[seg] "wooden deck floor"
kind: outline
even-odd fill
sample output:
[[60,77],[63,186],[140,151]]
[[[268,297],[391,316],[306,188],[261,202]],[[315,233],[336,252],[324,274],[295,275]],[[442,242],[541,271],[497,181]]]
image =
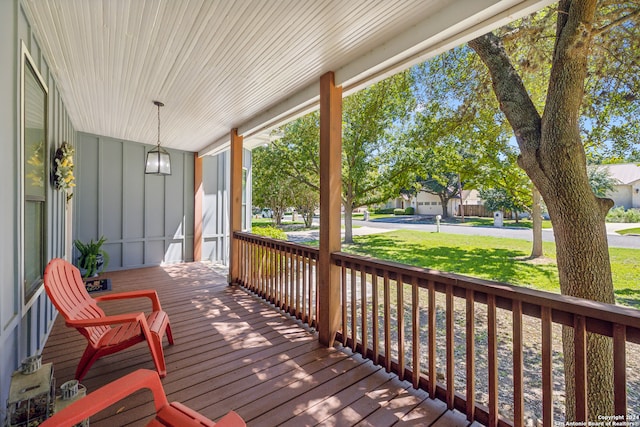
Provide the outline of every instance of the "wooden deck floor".
[[[340,348],[325,348],[319,345],[315,335],[287,316],[241,289],[227,285],[225,278],[206,264],[190,263],[109,273],[114,292],[148,288],[157,288],[163,308],[170,316],[175,345],[164,347],[168,373],[163,384],[170,401],[179,401],[216,421],[232,408],[244,418],[249,426],[377,426],[406,425],[465,426],[469,425],[462,413],[447,410],[443,402],[429,399],[426,394],[360,357]],[[57,385],[72,379],[86,342],[75,330],[66,327],[59,315],[43,353],[43,362],[53,362]],[[83,381],[89,392],[125,374],[140,368],[155,369],[146,344],[139,344],[127,350],[104,358],[94,364]],[[141,392],[91,418],[91,426],[108,426],[139,425],[153,413],[150,392]],[[109,315],[148,307],[148,301],[140,300],[141,306],[121,302],[102,305]]]

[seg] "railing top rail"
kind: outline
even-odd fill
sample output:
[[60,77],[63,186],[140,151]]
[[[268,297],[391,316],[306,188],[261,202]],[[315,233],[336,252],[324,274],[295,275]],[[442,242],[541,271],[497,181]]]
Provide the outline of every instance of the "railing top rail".
[[237,231],[233,233],[235,237],[248,242],[262,244],[279,250],[283,250],[287,249],[292,251],[301,252],[306,252],[311,254],[313,259],[317,259],[319,252],[317,248],[307,245],[294,243],[262,236],[246,232],[241,232]]
[[430,281],[489,295],[494,295],[502,299],[513,300],[542,307],[548,307],[554,310],[620,324],[640,329],[640,310],[633,308],[604,303],[543,291],[487,280],[467,277],[462,275],[407,265],[395,262],[380,260],[368,257],[340,252],[334,252],[331,259],[339,265],[346,264],[359,265],[380,276],[384,270],[407,277],[414,277],[419,280],[418,286],[425,287],[420,281],[426,282]]

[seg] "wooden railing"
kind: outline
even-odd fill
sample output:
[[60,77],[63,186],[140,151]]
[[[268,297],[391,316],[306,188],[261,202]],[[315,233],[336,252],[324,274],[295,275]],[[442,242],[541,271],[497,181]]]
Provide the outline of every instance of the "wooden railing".
[[303,245],[299,245],[246,233],[236,232],[233,236],[239,240],[239,283],[279,308],[313,327],[317,326],[317,271],[318,249]]
[[[637,402],[627,405],[627,390],[640,389],[640,381],[630,382],[627,378],[628,354],[640,352],[640,310],[585,300],[338,252],[332,254],[332,263],[341,269],[341,327],[337,335],[337,341],[361,354],[446,403],[450,409],[457,409],[484,425],[523,426],[528,418],[541,418],[544,426],[551,426],[556,421],[564,421],[562,401],[556,397],[564,393],[564,370],[561,339],[563,325],[574,329],[575,374],[573,380],[576,399],[576,420],[587,419],[586,335],[590,332],[612,338],[614,351],[614,387],[615,415],[639,416]],[[235,233],[241,241],[241,284],[283,309],[313,326],[317,318],[315,273],[318,253],[314,248],[259,237],[244,233]]]

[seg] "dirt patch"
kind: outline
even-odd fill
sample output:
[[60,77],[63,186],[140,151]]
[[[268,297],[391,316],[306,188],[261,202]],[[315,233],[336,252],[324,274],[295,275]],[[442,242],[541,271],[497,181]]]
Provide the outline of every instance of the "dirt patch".
[[556,264],[556,260],[552,258],[544,257],[537,257],[524,256],[520,257],[516,257],[512,258],[513,260],[518,261],[524,262],[528,264],[535,265],[552,265]]

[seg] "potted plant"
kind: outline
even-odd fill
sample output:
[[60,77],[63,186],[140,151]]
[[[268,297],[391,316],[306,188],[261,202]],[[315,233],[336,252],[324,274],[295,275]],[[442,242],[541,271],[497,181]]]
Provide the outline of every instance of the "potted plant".
[[109,259],[109,255],[102,247],[103,243],[107,240],[103,235],[99,240],[95,241],[92,239],[87,243],[83,243],[78,240],[74,240],[74,245],[80,253],[78,260],[78,267],[85,272],[83,276],[84,278],[95,277],[107,267]]

